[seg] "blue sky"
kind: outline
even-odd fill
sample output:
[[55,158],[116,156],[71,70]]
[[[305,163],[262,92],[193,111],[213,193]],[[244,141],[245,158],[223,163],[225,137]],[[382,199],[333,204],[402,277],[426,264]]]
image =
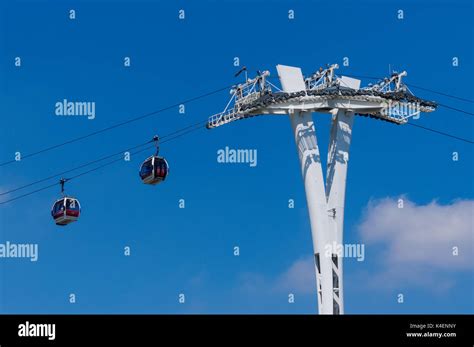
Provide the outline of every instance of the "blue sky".
[[[202,130],[163,145],[161,151],[170,163],[171,173],[166,183],[153,188],[140,183],[137,169],[147,152],[69,183],[65,189],[82,201],[81,221],[65,228],[56,227],[48,213],[60,189],[50,189],[0,207],[0,242],[38,243],[40,259],[0,259],[0,313],[316,313],[311,237],[303,187],[289,120],[285,117],[257,117],[210,131]],[[233,77],[235,56],[251,71],[267,69],[276,77],[275,64],[301,66],[306,75],[327,63],[342,63],[343,56],[350,58],[350,66],[339,69],[338,74],[386,76],[389,66],[408,70],[408,83],[472,99],[473,52],[472,3],[468,1],[365,1],[359,2],[246,1],[112,2],[3,1],[0,6],[0,161],[11,160],[16,151],[31,152],[240,81]],[[407,263],[397,257],[397,237],[376,238],[374,213],[404,195],[415,219],[403,231],[418,227],[422,206],[441,206],[438,212],[452,216],[460,211],[459,201],[467,201],[472,211],[473,187],[472,145],[408,126],[400,127],[359,117],[355,120],[346,198],[345,241],[351,243],[366,243],[366,260],[345,259],[345,309],[347,313],[473,313],[472,218],[431,234],[430,224],[408,248],[425,256]],[[223,109],[230,96],[226,91],[186,105],[185,116],[176,109],[0,169],[1,192],[151,139],[155,133],[163,135],[199,121]],[[435,113],[421,116],[418,124],[472,139],[473,117],[440,107]],[[64,99],[96,102],[96,119],[55,117],[54,104]],[[217,150],[227,147],[258,150],[258,167],[217,163]],[[327,149],[329,119],[327,115],[314,115],[321,149]],[[471,104],[415,90],[416,95],[473,112]],[[450,248],[460,244],[462,259],[451,264]],[[131,68],[123,67],[124,56],[131,56]],[[290,291],[297,296],[294,305],[286,300]],[[178,20],[178,9],[185,9],[186,20]],[[76,9],[76,20],[68,19],[68,10]],[[123,256],[124,246],[131,246],[131,257]],[[397,20],[397,9],[404,9],[404,20]],[[179,293],[186,294],[186,304],[178,303]],[[69,304],[68,294],[76,294],[76,304]],[[23,60],[20,68],[13,66],[17,55]],[[240,246],[240,257],[233,256],[233,246]],[[178,208],[178,199],[185,199],[186,209]],[[288,209],[288,199],[295,199],[295,209]],[[398,293],[404,293],[405,303],[397,303]],[[295,20],[288,20],[289,9],[295,10]],[[459,57],[459,66],[452,67],[452,57]],[[459,162],[452,161],[452,152],[459,152]]]

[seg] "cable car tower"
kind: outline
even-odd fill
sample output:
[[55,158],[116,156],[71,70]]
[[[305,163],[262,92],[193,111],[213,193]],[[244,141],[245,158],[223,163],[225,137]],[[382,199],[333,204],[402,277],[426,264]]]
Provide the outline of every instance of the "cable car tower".
[[[360,80],[334,74],[339,65],[335,64],[317,71],[305,79],[300,68],[281,65],[276,67],[281,85],[280,89],[268,81],[269,71],[258,72],[257,76],[233,87],[231,91],[231,99],[223,111],[210,117],[207,124],[208,130],[234,121],[260,115],[289,115],[298,153],[305,189],[310,221],[314,253],[319,314],[344,314],[343,285],[343,259],[333,245],[343,245],[343,227],[346,180],[353,123],[355,116],[363,116],[400,125],[407,123],[410,118],[418,115],[422,112],[432,112],[438,107],[436,103],[418,98],[401,81],[408,74],[394,72],[391,76],[374,85],[360,88]],[[332,118],[326,172],[326,182],[324,183],[320,150],[312,117],[313,112],[330,114]]]

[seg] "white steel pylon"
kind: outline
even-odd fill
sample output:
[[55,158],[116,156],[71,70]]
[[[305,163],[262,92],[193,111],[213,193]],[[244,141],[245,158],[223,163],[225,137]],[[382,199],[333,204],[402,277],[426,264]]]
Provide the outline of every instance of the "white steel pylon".
[[[232,96],[224,111],[210,116],[206,127],[212,129],[238,120],[261,115],[289,115],[292,127],[301,167],[310,219],[316,275],[319,314],[344,314],[343,285],[343,230],[346,181],[353,122],[355,116],[364,116],[398,125],[406,124],[409,119],[423,112],[434,112],[438,104],[416,97],[402,82],[402,78],[407,75],[405,71],[401,73],[394,72],[390,77],[383,79],[380,83],[360,88],[360,80],[343,76],[338,78],[333,71],[339,66],[335,64],[318,71],[305,79],[300,68],[281,65],[277,66],[282,90],[268,81],[270,73],[266,71],[261,72],[253,79],[246,78],[245,83],[234,86],[231,91]],[[326,113],[332,114],[332,120],[327,160],[326,183],[324,183],[320,151],[311,112]]]
[[[342,245],[343,239],[343,225],[346,178],[353,119],[353,112],[345,109],[338,109],[333,113],[327,164],[327,180],[325,185],[324,182],[321,159],[321,152],[319,148],[314,124],[311,112],[297,111],[290,113],[290,118],[301,166],[311,226],[316,274],[319,313],[326,314],[340,314],[344,313],[343,302],[342,269],[343,263],[336,245]],[[277,69],[283,91],[289,93],[304,91],[306,87],[302,73],[299,68],[278,65]],[[360,80],[355,87],[359,88]]]

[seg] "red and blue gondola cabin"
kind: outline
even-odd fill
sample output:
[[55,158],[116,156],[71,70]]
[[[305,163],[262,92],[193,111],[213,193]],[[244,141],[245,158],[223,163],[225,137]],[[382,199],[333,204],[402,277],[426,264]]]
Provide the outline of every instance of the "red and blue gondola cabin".
[[78,200],[74,198],[70,197],[65,197],[57,200],[54,204],[51,210],[51,214],[57,225],[63,226],[73,222],[77,221],[80,215],[81,211],[80,204]]
[[166,160],[162,157],[155,156],[151,156],[144,161],[141,166],[139,173],[140,177],[145,184],[150,184],[155,185],[165,180],[169,172],[169,166]]

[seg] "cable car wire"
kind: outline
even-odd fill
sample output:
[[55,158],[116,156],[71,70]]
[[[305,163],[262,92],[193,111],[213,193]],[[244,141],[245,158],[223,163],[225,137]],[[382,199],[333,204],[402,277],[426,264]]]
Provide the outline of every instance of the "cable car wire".
[[[165,135],[169,138],[159,142],[164,143],[169,142],[195,131],[201,129],[205,129],[202,122],[194,124],[194,128],[190,128],[191,126],[186,127],[187,130],[181,133],[177,134],[177,131],[175,131],[173,136],[169,135]],[[96,171],[120,161],[123,161],[123,157],[118,158],[98,166],[70,177],[66,178],[66,181],[70,181]],[[58,185],[58,183],[54,183],[27,193],[8,199],[4,201],[0,202],[0,206],[1,205],[23,198],[56,186]],[[144,148],[133,152],[132,155],[140,153],[150,149],[155,146],[148,146]],[[55,175],[49,178],[54,178],[61,174]],[[145,143],[148,144],[153,141],[152,140]],[[124,152],[120,152],[121,155]],[[143,146],[141,145],[135,147]],[[68,170],[69,172],[73,170]]]
[[[20,199],[31,195],[38,192],[54,187],[58,185],[58,183],[54,183],[49,185],[21,195],[9,199],[4,201],[0,202],[0,206],[1,205]],[[74,179],[82,176],[89,173],[93,172],[110,165],[119,161],[123,160],[123,158],[119,158],[112,161],[106,163],[97,167],[74,176],[72,176],[66,179],[68,182]],[[150,148],[145,148],[143,149],[135,152],[132,154],[136,154],[148,149]]]
[[[472,103],[474,103],[474,100],[469,99],[452,95],[447,93],[441,92],[426,88],[418,86],[411,84],[405,83],[407,86],[422,90],[440,95],[467,102]],[[457,108],[441,103],[437,102],[438,105],[445,108],[458,112],[470,115],[474,115],[474,113]],[[346,75],[349,77],[364,79],[383,80],[383,78],[370,76],[369,76],[368,76]]]
[[462,101],[472,103],[474,103],[474,100],[469,99],[461,97],[456,96],[449,94],[437,91],[422,87],[407,83],[408,86],[413,88],[418,89],[436,94],[448,97]]
[[435,133],[452,138],[462,141],[472,144],[474,144],[474,142],[470,140],[453,135],[437,130],[412,123],[407,123],[405,124],[409,125],[423,129],[431,132]]
[[123,153],[143,146],[150,143],[148,142],[126,149],[123,151],[117,152],[85,163],[75,167],[47,177],[38,180],[10,190],[0,193],[0,196],[6,195],[25,188],[35,185],[66,174],[80,169],[100,162],[108,159]]
[[[91,169],[75,175],[68,178],[67,180],[70,181],[83,176],[101,169],[105,167],[115,163],[124,159],[122,158],[118,158],[106,163]],[[144,150],[149,150],[149,149],[154,147],[150,146],[140,150],[133,153],[131,154],[136,154],[146,151]]]
[[[66,141],[58,144],[47,147],[42,149],[22,156],[22,159],[28,158],[68,145],[88,138],[105,132],[140,120],[153,116],[181,105],[193,102],[198,100],[218,93],[224,90],[228,89],[233,85],[229,85],[201,95],[170,105],[149,113],[123,121],[101,129]],[[16,162],[18,162],[14,159],[0,163],[0,167]]]
[[[442,92],[433,90],[428,88],[422,87],[408,83],[404,83],[408,86],[413,88],[418,89],[436,94],[444,96],[462,101],[472,103],[474,103],[474,100],[465,98]],[[379,77],[369,76],[351,75],[347,75],[345,76],[350,77],[362,79],[383,80],[383,78]],[[441,106],[449,108],[449,106],[439,104]],[[459,110],[460,112],[464,112],[465,111]]]
[[35,190],[16,197],[14,197],[5,201],[0,202],[0,205],[8,203],[31,195],[45,190],[50,188],[55,187],[59,184],[58,183],[54,183],[54,184],[49,185]]
[[453,110],[458,112],[463,113],[470,115],[474,115],[474,113],[467,111],[452,107],[453,106],[444,105],[446,104],[436,103],[440,106]]
[[[102,157],[85,163],[70,169],[63,171],[24,185],[0,193],[0,196],[6,195],[31,186],[41,183],[66,174],[83,168],[100,162],[114,157],[118,155],[123,155],[124,152],[128,152],[144,146],[149,144],[154,141],[152,140],[137,145]],[[161,137],[162,140],[161,143],[166,143],[171,136],[173,139],[178,137],[172,137],[174,135],[181,133],[183,135],[189,132],[182,132],[189,129],[193,130],[194,127],[203,125],[207,122],[200,121],[200,122],[190,125],[172,132]]]

